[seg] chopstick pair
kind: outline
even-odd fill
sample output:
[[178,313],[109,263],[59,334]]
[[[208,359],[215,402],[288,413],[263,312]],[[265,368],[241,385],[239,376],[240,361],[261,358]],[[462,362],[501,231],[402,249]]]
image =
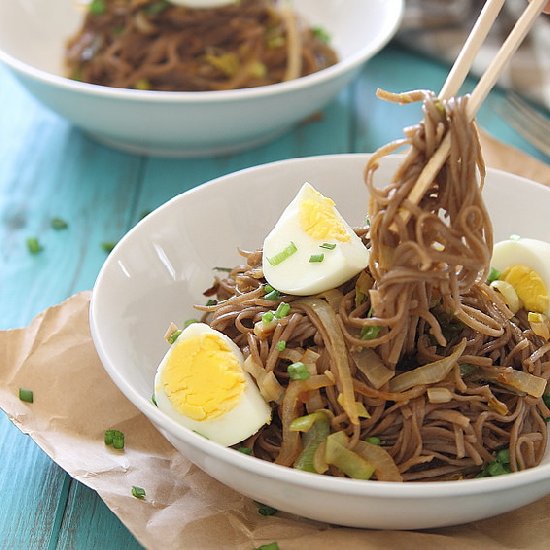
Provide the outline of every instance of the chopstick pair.
[[[531,0],[497,53],[472,92],[468,104],[468,114],[470,118],[474,118],[480,106],[496,83],[506,64],[518,48],[547,3],[547,0]],[[449,73],[445,82],[438,96],[441,99],[448,99],[457,94],[470,70],[474,60],[506,0],[488,0],[485,4],[479,17]],[[414,204],[418,204],[431,185],[435,176],[443,166],[449,154],[451,142],[449,133],[447,133],[435,154],[427,163],[408,197]],[[411,215],[409,210],[401,210],[400,214],[406,224]]]

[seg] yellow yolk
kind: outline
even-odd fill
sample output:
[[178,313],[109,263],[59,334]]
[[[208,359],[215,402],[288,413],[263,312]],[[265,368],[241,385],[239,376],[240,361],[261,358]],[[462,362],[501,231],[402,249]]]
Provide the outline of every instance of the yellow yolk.
[[161,377],[166,395],[176,410],[188,417],[198,421],[214,419],[225,414],[236,406],[245,388],[245,381],[238,360],[228,345],[214,334],[201,334],[178,342],[174,347]]
[[301,201],[299,205],[299,220],[302,228],[311,238],[319,240],[337,240],[341,242],[349,242],[351,238],[343,224],[336,213],[334,201],[324,196],[312,188],[308,193],[310,196]]
[[537,272],[525,265],[512,265],[503,271],[499,279],[507,282],[513,286],[517,295],[522,302],[526,310],[535,312],[544,313],[548,310],[549,300],[549,294],[543,280]]

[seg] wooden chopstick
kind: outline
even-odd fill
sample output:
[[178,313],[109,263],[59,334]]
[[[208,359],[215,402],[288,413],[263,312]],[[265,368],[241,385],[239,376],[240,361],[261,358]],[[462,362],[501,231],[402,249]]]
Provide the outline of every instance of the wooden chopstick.
[[[547,0],[531,0],[529,4],[516,23],[513,29],[484,73],[472,93],[468,103],[468,116],[473,119],[482,102],[496,83],[505,65],[516,51],[546,4]],[[480,48],[503,5],[505,0],[488,0],[454,64],[438,97],[445,100],[456,94],[463,83]],[[427,163],[416,182],[407,199],[417,205],[428,190],[436,175],[441,169],[449,155],[451,143],[450,134],[447,133],[433,157]],[[405,223],[409,221],[411,215],[409,210],[400,210],[400,214]]]

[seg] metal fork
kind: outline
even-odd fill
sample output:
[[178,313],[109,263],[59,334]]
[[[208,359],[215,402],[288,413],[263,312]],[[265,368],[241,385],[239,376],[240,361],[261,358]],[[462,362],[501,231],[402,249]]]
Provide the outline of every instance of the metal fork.
[[501,116],[528,141],[541,152],[550,158],[550,119],[537,111],[532,107],[515,92],[511,91],[506,94],[505,102],[500,105],[498,111]]

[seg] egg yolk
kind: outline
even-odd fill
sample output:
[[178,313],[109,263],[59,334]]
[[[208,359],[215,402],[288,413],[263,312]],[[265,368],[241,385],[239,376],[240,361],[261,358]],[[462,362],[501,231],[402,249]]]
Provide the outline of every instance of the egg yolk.
[[312,188],[309,192],[309,197],[303,199],[299,205],[299,218],[301,227],[308,235],[317,240],[337,240],[341,242],[349,242],[351,238],[344,225],[339,218],[335,210],[335,202],[314,190]]
[[214,419],[224,415],[236,406],[245,388],[245,379],[238,359],[228,345],[215,334],[204,334],[184,339],[176,344],[169,357],[161,377],[165,392],[173,406],[177,411],[190,418],[198,421]]
[[543,280],[537,272],[525,265],[513,265],[504,270],[499,278],[500,279],[507,282],[513,286],[519,299],[521,300],[526,310],[535,312],[544,313],[548,310],[549,300],[549,294]]

